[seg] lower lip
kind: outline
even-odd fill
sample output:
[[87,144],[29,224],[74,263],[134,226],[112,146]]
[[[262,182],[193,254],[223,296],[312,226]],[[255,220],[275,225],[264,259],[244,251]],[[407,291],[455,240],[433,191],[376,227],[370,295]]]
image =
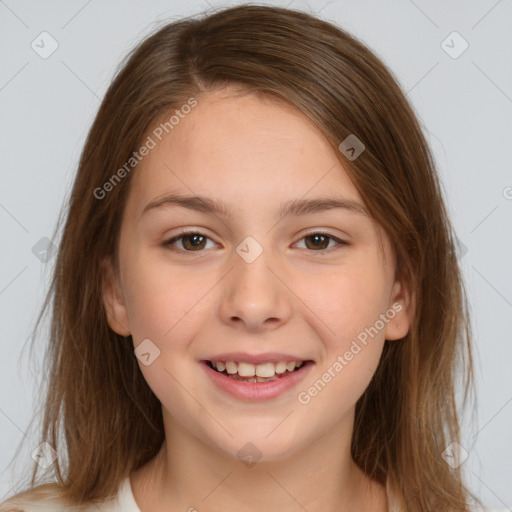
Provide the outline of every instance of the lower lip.
[[271,399],[280,395],[291,389],[304,379],[306,375],[314,364],[312,361],[308,361],[292,373],[272,381],[266,382],[254,383],[235,380],[220,373],[212,369],[206,361],[201,361],[201,365],[214,384],[223,391],[238,399],[249,401],[259,401]]

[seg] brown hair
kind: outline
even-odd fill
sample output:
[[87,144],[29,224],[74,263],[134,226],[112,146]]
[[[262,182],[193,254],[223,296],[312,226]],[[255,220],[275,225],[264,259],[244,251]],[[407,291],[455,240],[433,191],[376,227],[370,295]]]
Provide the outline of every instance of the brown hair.
[[[108,257],[117,264],[117,240],[132,171],[100,200],[94,194],[137,150],[144,135],[162,115],[213,89],[233,84],[244,90],[282,100],[298,109],[316,125],[336,151],[371,214],[389,237],[395,252],[397,275],[416,298],[414,321],[405,339],[385,344],[380,363],[371,383],[357,403],[351,456],[366,474],[383,484],[389,478],[400,491],[410,511],[464,511],[475,498],[464,485],[460,467],[452,470],[440,455],[449,443],[460,441],[459,420],[455,397],[456,377],[463,375],[464,406],[474,381],[467,299],[455,250],[455,240],[431,153],[415,114],[390,71],[364,44],[338,27],[299,11],[269,6],[244,5],[170,23],[146,39],[128,57],[107,92],[87,138],[69,202],[52,283],[41,315],[52,305],[45,406],[40,441],[47,441],[61,453],[45,475],[56,475],[62,497],[74,504],[99,501],[114,495],[122,478],[155,457],[165,438],[160,404],[141,374],[130,340],[115,333],[108,325],[102,299],[102,262]],[[351,162],[337,148],[351,133],[365,144],[365,152]],[[38,467],[35,463],[30,486],[35,484]]]

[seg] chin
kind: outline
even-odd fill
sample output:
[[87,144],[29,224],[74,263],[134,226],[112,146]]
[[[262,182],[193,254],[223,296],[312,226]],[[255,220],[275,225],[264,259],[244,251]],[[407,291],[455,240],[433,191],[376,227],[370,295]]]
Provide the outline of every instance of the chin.
[[239,432],[232,431],[233,438],[226,439],[224,436],[223,442],[217,444],[213,442],[217,448],[229,457],[236,459],[250,467],[260,462],[273,462],[285,460],[298,451],[300,444],[284,428],[282,433],[273,432],[268,436],[269,430],[265,430],[265,434],[257,434],[254,430],[244,429],[239,429]]

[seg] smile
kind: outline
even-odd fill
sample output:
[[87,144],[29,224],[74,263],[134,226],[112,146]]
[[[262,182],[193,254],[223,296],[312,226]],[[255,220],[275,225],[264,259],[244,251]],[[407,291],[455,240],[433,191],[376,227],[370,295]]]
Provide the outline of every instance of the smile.
[[[315,364],[312,360],[302,361],[287,361],[265,362],[256,364],[240,361],[217,361],[203,360],[200,365],[208,377],[218,390],[237,399],[245,401],[259,401],[273,399],[291,391],[303,380]],[[295,400],[295,394],[289,398]]]
[[300,361],[284,362],[286,361],[260,363],[256,365],[248,362],[220,361],[215,362],[207,361],[212,369],[226,376],[236,380],[247,382],[269,382],[283,377],[293,372],[304,364],[304,361]]

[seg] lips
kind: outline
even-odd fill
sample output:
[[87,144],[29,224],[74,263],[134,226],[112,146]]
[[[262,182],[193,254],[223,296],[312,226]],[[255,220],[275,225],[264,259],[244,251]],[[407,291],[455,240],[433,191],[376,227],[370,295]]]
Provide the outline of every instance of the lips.
[[200,361],[202,367],[208,377],[218,389],[238,399],[246,401],[256,401],[274,398],[290,390],[303,380],[314,365],[313,361],[291,355],[279,354],[264,354],[253,356],[246,354],[235,354],[231,353],[214,356],[209,359]]

